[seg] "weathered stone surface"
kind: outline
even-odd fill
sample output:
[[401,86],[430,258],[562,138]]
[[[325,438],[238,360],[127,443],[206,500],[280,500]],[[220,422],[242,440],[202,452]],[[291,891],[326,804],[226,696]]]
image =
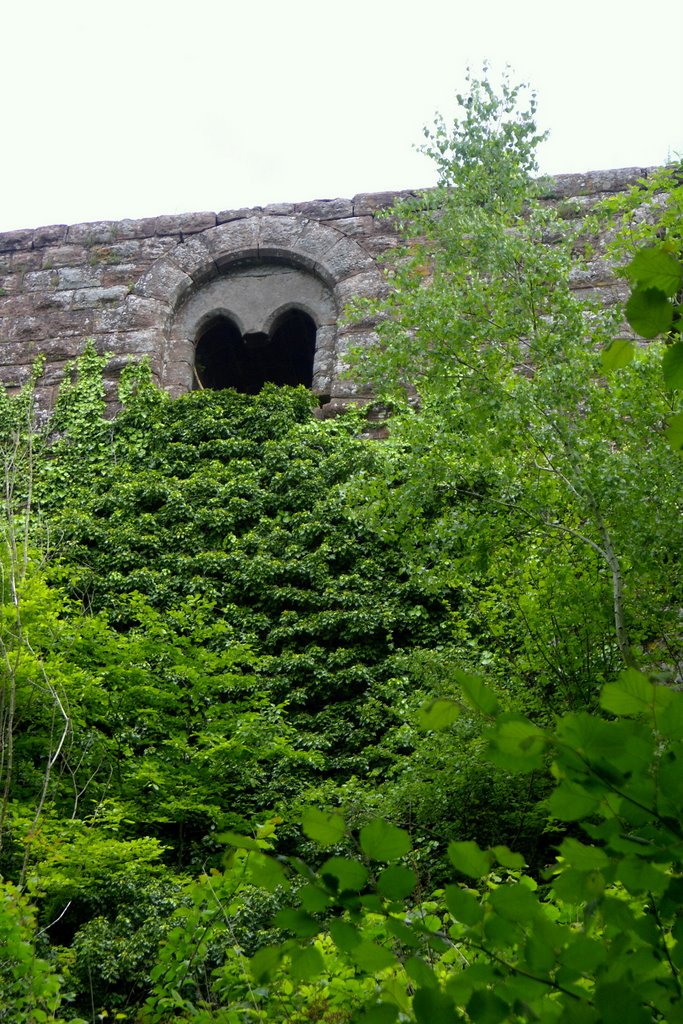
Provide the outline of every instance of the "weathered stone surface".
[[154,271],[143,276],[133,290],[133,294],[148,298],[157,299],[161,302],[167,302],[174,304],[179,297],[190,288],[193,279],[175,264],[168,256],[158,261]]
[[58,273],[54,270],[44,270],[40,271],[31,271],[24,274],[23,281],[23,286],[26,291],[38,291],[56,288],[58,283]]
[[19,273],[23,273],[27,271],[40,269],[42,265],[42,254],[40,250],[18,250],[11,253],[11,268],[13,272]]
[[80,288],[97,287],[101,286],[102,275],[100,270],[86,265],[72,268],[60,268],[57,272],[57,289],[73,289]]
[[324,261],[326,269],[337,279],[341,279],[370,270],[374,266],[374,262],[361,246],[352,240],[343,236],[334,247],[325,253]]
[[307,218],[321,221],[352,217],[354,213],[354,204],[352,199],[335,199],[333,200],[319,200],[295,204],[295,212]]
[[103,244],[115,241],[118,236],[117,223],[112,221],[99,221],[68,226],[66,237],[66,243],[75,245],[79,244],[88,248],[94,245]]
[[558,175],[548,179],[548,187],[545,194],[552,198],[560,198],[570,196],[595,196],[601,193],[609,194],[625,190],[653,171],[653,168],[645,168],[634,167],[612,170],[589,171],[583,174],[576,174]]
[[216,214],[212,212],[202,212],[200,213],[189,213],[171,216],[161,216],[156,218],[155,231],[156,235],[191,234],[207,230],[216,226]]
[[73,295],[73,308],[91,308],[96,305],[119,303],[129,294],[127,286],[117,286],[115,287],[99,287],[83,289],[75,291]]
[[419,193],[409,190],[405,190],[398,192],[362,193],[356,195],[353,199],[353,215],[360,216],[377,213],[378,211],[387,209],[399,201],[414,197]]
[[65,241],[67,230],[67,225],[51,225],[34,229],[33,235],[33,248],[39,248],[55,244],[59,244]]
[[232,221],[251,217],[263,211],[261,207],[243,208],[231,210],[227,210],[220,212],[216,215],[216,224],[218,225]]
[[[348,345],[371,342],[373,322],[338,329],[337,318],[348,301],[380,294],[386,285],[376,259],[400,242],[392,219],[381,214],[399,200],[419,194],[408,191],[360,194],[351,199],[331,199],[300,203],[277,203],[262,207],[71,225],[53,225],[0,234],[0,380],[13,387],[26,377],[37,352],[44,352],[50,364],[48,378],[41,383],[40,396],[52,397],[65,363],[82,351],[86,338],[93,336],[99,351],[114,351],[108,393],[115,394],[115,378],[128,357],[148,356],[163,387],[178,395],[194,386],[194,343],[204,322],[218,314],[234,318],[235,324],[268,332],[285,310],[298,309],[309,314],[317,327],[313,388],[321,395],[333,395],[337,405],[363,398],[354,384],[341,378]],[[545,201],[574,228],[602,197],[630,187],[648,172],[643,168],[557,176],[546,189]],[[589,238],[597,255],[592,264],[573,273],[571,285],[583,295],[607,306],[624,300],[629,285],[616,277],[604,256],[607,234]]]
[[213,253],[202,234],[191,236],[173,249],[169,255],[174,265],[194,280],[201,280],[209,273],[217,271]]
[[242,253],[258,251],[260,217],[250,217],[231,221],[217,226],[206,233],[205,238],[209,249],[220,267],[221,257],[226,256],[231,260]]
[[356,237],[363,239],[372,234],[374,226],[374,222],[371,216],[367,215],[365,216],[351,216],[330,220],[329,225],[338,230],[346,236],[351,238]]
[[17,230],[19,231],[7,232],[0,235],[0,252],[12,252],[30,250],[33,244],[33,230]]
[[83,245],[59,245],[45,248],[42,257],[42,268],[49,269],[63,267],[75,267],[87,262],[88,252]]
[[294,214],[296,210],[296,204],[290,203],[273,203],[265,206],[262,209],[263,214],[269,216],[290,216]]

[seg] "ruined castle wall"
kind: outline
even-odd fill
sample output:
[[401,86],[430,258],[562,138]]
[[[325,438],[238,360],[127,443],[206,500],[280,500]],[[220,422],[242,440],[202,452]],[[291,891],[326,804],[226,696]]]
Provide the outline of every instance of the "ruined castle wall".
[[[344,305],[355,296],[377,295],[383,281],[376,259],[398,242],[392,223],[381,213],[407,193],[374,193],[354,197],[250,209],[70,225],[55,225],[0,234],[0,382],[13,388],[24,382],[38,353],[47,356],[40,401],[50,404],[67,363],[82,352],[86,339],[93,338],[99,351],[112,354],[108,371],[111,393],[122,367],[131,358],[149,357],[158,382],[176,395],[192,387],[194,344],[187,313],[198,305],[197,292],[239,267],[261,265],[260,276],[272,272],[274,290],[283,288],[283,265],[295,271],[290,280],[309,278],[320,284],[321,295],[314,390],[335,400],[353,398],[353,387],[341,378],[344,354],[351,342],[363,341],[363,330],[337,324]],[[645,168],[626,169],[556,177],[546,200],[558,205],[563,216],[582,217],[600,198],[627,188],[648,172]],[[621,288],[598,250],[591,267],[576,274],[574,286],[615,301]],[[313,296],[311,280],[303,291]]]

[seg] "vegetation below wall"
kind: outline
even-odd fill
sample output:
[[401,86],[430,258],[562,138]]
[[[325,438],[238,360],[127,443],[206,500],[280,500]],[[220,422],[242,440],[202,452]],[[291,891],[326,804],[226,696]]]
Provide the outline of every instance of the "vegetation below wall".
[[[394,212],[406,229],[407,247],[387,269],[389,293],[382,306],[356,312],[379,317],[379,345],[355,364],[393,410],[389,441],[367,442],[362,413],[319,421],[306,390],[266,387],[257,397],[203,390],[173,401],[154,387],[146,366],[130,366],[121,379],[119,414],[104,418],[104,358],[88,348],[63,386],[52,418],[38,429],[30,386],[0,404],[4,468],[0,730],[0,1021],[279,1022],[446,1024],[453,1021],[670,1022],[681,1020],[681,743],[683,739],[680,500],[683,471],[677,444],[677,289],[638,299],[671,309],[662,377],[662,347],[624,346],[620,311],[590,308],[568,289],[581,246],[533,195],[534,109],[522,107],[520,90],[474,82],[460,123],[437,123],[428,144],[443,177],[439,193]],[[673,176],[628,195],[600,216],[611,218],[618,259],[656,239],[679,271],[681,189]],[[634,290],[658,291],[639,263]]]

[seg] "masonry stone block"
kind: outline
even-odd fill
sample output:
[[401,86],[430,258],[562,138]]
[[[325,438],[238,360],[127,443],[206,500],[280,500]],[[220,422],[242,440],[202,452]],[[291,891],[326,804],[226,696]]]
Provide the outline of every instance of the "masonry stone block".
[[64,267],[57,270],[57,289],[71,289],[95,287],[100,287],[102,282],[102,274],[100,268],[92,267],[91,266]]
[[19,230],[17,231],[7,232],[0,235],[0,252],[13,252],[31,250],[33,243],[33,238],[34,234],[33,230]]
[[155,232],[158,235],[192,234],[210,229],[216,226],[216,214],[211,212],[204,212],[200,213],[191,213],[169,216],[156,217]]
[[296,213],[313,220],[321,221],[352,217],[354,213],[354,207],[353,200],[347,199],[336,199],[332,200],[321,200],[299,203],[295,205]]
[[99,221],[68,226],[66,237],[66,243],[74,245],[82,245],[87,248],[96,245],[104,244],[115,241],[118,236],[118,230],[116,222],[110,221]]
[[46,246],[63,243],[65,241],[67,232],[67,225],[59,224],[61,225],[53,225],[36,228],[33,233],[33,248],[42,248]]
[[175,264],[167,255],[157,262],[149,273],[142,277],[134,289],[134,295],[155,299],[172,306],[192,286],[192,278]]
[[262,212],[262,207],[256,207],[252,208],[241,208],[219,212],[216,216],[216,224],[218,225],[232,221],[252,217]]
[[178,268],[195,281],[203,279],[212,273],[217,273],[217,268],[214,259],[214,255],[203,235],[199,234],[191,236],[173,248],[169,254],[169,258]]
[[205,237],[209,249],[219,266],[225,261],[229,261],[239,254],[258,251],[260,217],[250,217],[221,224],[206,232]]

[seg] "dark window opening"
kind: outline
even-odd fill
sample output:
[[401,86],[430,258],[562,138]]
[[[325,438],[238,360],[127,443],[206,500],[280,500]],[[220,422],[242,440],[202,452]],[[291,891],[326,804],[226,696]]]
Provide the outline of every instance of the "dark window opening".
[[310,388],[312,383],[316,335],[316,325],[309,315],[295,308],[287,312],[277,320],[269,336],[263,332],[241,335],[239,330],[229,318],[223,317],[210,324],[200,337],[196,346],[195,367],[198,380],[203,388],[219,390],[230,387],[242,393],[257,394],[266,382],[278,385],[303,385]]

